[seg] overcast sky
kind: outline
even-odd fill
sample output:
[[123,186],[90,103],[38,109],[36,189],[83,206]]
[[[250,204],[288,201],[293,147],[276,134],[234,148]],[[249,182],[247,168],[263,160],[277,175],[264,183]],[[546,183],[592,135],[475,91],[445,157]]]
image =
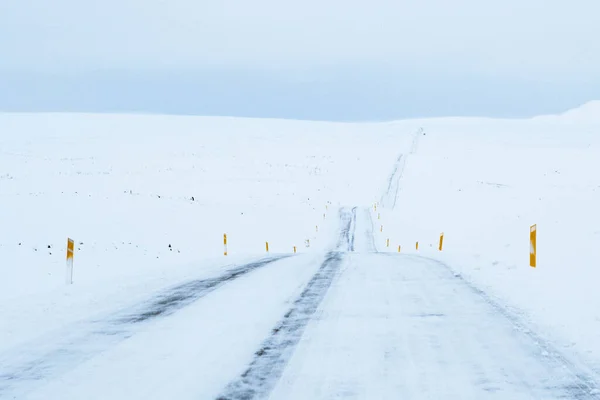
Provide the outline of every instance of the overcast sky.
[[600,3],[596,0],[369,0],[292,0],[0,0],[0,110],[133,111],[328,119],[377,119],[456,114],[518,116],[557,111],[600,97]]

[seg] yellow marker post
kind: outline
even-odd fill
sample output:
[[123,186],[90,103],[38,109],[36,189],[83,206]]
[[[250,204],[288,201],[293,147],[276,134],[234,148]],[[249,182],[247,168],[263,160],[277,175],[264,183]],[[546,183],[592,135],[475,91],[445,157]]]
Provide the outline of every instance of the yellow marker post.
[[224,239],[224,256],[227,256],[228,255],[227,244],[227,234],[225,234],[223,235]]
[[297,251],[297,249],[295,245],[293,248],[293,252],[296,253]]
[[536,268],[536,237],[537,225],[535,224],[530,227],[530,265],[531,267]]
[[439,244],[439,248],[438,246],[439,251],[442,251],[443,247],[444,234],[443,231],[440,235]]
[[266,242],[266,251],[268,254],[269,250],[269,244],[270,243]]
[[419,243],[417,240],[416,244],[415,248],[416,246],[416,250],[419,250]]
[[390,239],[388,238],[386,241],[386,247],[389,247],[390,243]]
[[377,205],[375,202],[374,206],[374,210],[376,213],[377,209]]
[[68,284],[72,284],[73,282],[73,266],[74,246],[74,242],[72,239],[68,238],[67,252],[66,263],[67,268],[66,271],[66,283]]
[[380,232],[383,232],[383,225],[381,225],[380,228]]
[[402,252],[401,251],[401,245],[398,245],[398,253]]

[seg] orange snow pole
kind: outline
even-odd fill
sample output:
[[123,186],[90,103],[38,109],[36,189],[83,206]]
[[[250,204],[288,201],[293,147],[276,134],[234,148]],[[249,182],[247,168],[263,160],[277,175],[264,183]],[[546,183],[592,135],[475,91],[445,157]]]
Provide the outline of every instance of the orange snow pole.
[[74,246],[74,242],[72,239],[68,238],[67,252],[66,261],[67,268],[66,271],[66,283],[68,284],[72,284],[73,282],[73,266]]
[[417,240],[416,244],[415,248],[416,246],[416,250],[420,249],[419,248],[419,243]]
[[443,246],[444,234],[445,233],[441,233],[439,241],[439,248],[438,246],[439,251],[442,251]]
[[224,239],[224,256],[227,256],[228,255],[227,244],[227,234],[225,234],[223,235]]
[[398,245],[398,253],[402,252],[401,251],[401,245]]
[[536,224],[535,224],[530,227],[530,266],[534,268],[536,268],[536,234],[537,228]]
[[269,244],[267,240],[266,245],[266,251],[268,254],[269,250]]
[[67,260],[72,260],[74,255],[74,242],[72,239],[68,238],[67,255]]

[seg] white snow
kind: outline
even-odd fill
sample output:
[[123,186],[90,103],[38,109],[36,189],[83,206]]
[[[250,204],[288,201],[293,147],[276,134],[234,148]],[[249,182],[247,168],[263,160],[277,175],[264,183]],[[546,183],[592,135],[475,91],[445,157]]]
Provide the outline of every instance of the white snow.
[[[186,279],[214,275],[219,269],[265,255],[265,242],[269,241],[270,254],[300,252],[321,251],[336,239],[331,229],[337,229],[336,212],[340,203],[359,204],[374,201],[380,180],[367,171],[378,171],[382,179],[387,173],[387,161],[409,137],[393,124],[346,124],[230,118],[64,114],[0,114],[0,220],[5,228],[0,231],[0,313],[3,327],[0,331],[0,351],[84,317],[136,303],[158,289]],[[65,287],[65,263],[67,236],[75,239],[74,285]],[[228,235],[228,258],[223,257],[223,233]],[[335,216],[324,219],[323,213]],[[308,238],[311,248],[304,247]]]
[[[171,374],[161,378],[158,373],[195,360],[198,374],[180,375],[179,398],[211,396],[242,371],[261,342],[317,268],[324,252],[333,248],[338,238],[337,210],[342,206],[358,206],[355,250],[367,264],[367,253],[377,251],[416,254],[415,241],[420,241],[419,254],[442,261],[452,269],[455,278],[463,278],[528,322],[524,328],[539,333],[571,358],[600,372],[600,293],[597,289],[600,230],[600,106],[596,102],[557,116],[543,116],[526,120],[451,118],[355,124],[233,118],[78,114],[0,114],[0,273],[0,361],[18,362],[14,355],[31,345],[148,300],[162,289],[188,280],[219,276],[225,270],[266,256],[265,242],[269,241],[270,255],[291,254],[295,245],[301,257],[280,261],[224,287],[169,318],[152,323],[128,340],[91,357],[75,369],[75,375],[41,383],[27,398],[42,398],[44,392],[79,398],[96,386],[97,398],[141,398],[153,391],[155,399],[168,396],[165,385],[177,379]],[[352,271],[353,265],[342,268],[350,287],[333,287],[318,313],[340,312],[365,271]],[[385,270],[374,270],[370,290],[383,290],[370,304],[366,293],[357,315],[369,320],[399,277],[390,271],[390,282],[385,283]],[[280,399],[298,366],[294,357],[307,357],[311,364],[319,364],[319,351],[332,337],[318,337],[312,353],[302,340],[274,395]],[[75,239],[74,285],[64,283],[66,237]],[[530,224],[538,226],[538,268],[528,267]],[[182,355],[194,337],[217,346],[201,361],[197,346]],[[239,340],[229,359],[216,360],[232,340]],[[312,335],[328,327],[317,318],[305,330]],[[202,373],[218,362],[222,363],[210,376],[212,386],[202,382]],[[143,355],[141,349],[154,346],[163,336],[172,340]],[[444,251],[436,250],[439,233],[445,232]],[[193,319],[211,322],[211,331],[204,331]],[[227,233],[229,256],[223,257],[223,233]],[[123,362],[122,368],[106,375],[110,365]],[[375,326],[360,341],[381,333]],[[265,295],[260,304],[251,304],[258,292]],[[157,383],[141,391],[141,383],[151,380]],[[129,376],[141,363],[158,367],[141,369]],[[310,391],[323,382],[312,377]],[[336,290],[347,293],[336,299]]]
[[596,124],[600,122],[600,100],[595,100],[586,103],[576,108],[566,111],[566,112],[556,116],[551,115],[549,116],[542,116],[534,118],[534,120],[550,120],[555,123],[563,121],[579,124],[589,123]]
[[[406,252],[415,253],[415,242],[420,240],[420,252],[441,259],[481,288],[526,314],[534,324],[550,334],[564,347],[585,356],[589,362],[600,368],[600,293],[597,289],[600,234],[600,174],[600,124],[598,103],[593,103],[583,108],[566,113],[566,117],[538,118],[531,120],[500,121],[476,119],[442,119],[418,122],[425,127],[426,136],[421,136],[417,154],[408,156],[396,208],[381,210],[385,232],[377,239],[378,249],[385,251],[396,251],[399,243]],[[529,232],[531,224],[537,224],[538,265],[536,269],[529,268]],[[436,251],[440,232],[445,232],[443,253]],[[584,114],[589,117],[580,122],[572,116]],[[390,237],[392,248],[386,248],[384,240]]]
[[[23,393],[29,399],[106,399],[110,398],[161,399],[175,398],[182,399],[194,399],[200,392],[203,398],[215,398],[228,381],[240,375],[257,348],[289,306],[288,302],[301,292],[319,264],[310,265],[311,258],[304,256],[273,264],[227,284],[203,301],[198,301],[169,318],[156,321],[150,329],[144,330],[125,340],[121,341],[92,358],[84,361],[71,373],[65,374],[62,378],[40,383],[29,383]],[[87,341],[81,345],[94,352],[95,343]],[[269,288],[264,288],[264,283],[269,280],[273,281]],[[31,387],[37,384],[40,390],[31,391]]]
[[509,319],[499,318],[494,309],[460,281],[448,279],[449,271],[429,261],[404,255],[393,257],[378,255],[353,254],[348,257],[344,273],[330,290],[318,323],[310,325],[278,384],[269,399],[330,399],[334,398],[385,399],[405,398],[410,399],[555,399],[562,389],[573,382],[571,371],[558,367],[549,357],[540,361],[538,346],[516,330]]

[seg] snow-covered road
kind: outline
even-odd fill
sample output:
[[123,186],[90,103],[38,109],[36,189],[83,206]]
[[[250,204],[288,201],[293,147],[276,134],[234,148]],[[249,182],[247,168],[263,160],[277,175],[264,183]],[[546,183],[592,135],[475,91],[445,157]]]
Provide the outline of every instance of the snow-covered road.
[[361,399],[485,399],[594,399],[595,386],[569,363],[548,351],[548,344],[539,342],[537,337],[523,329],[519,323],[440,264],[420,257],[382,254],[349,254],[344,260],[339,278],[333,284],[314,323],[309,325],[282,377],[272,394],[271,399],[329,399],[338,397]]
[[310,255],[284,259],[272,258],[226,271],[218,277],[189,282],[167,290],[149,298],[145,303],[127,310],[120,310],[106,317],[82,322],[42,336],[38,339],[0,355],[0,398],[37,399],[199,398],[215,394],[244,368],[246,362],[252,358],[254,348],[258,346],[289,307],[288,302],[301,292],[318,267]]
[[133,309],[119,310],[107,317],[70,326],[0,356],[0,398],[33,399],[308,399],[352,398],[357,399],[589,399],[600,398],[593,376],[579,364],[575,365],[503,307],[437,261],[411,255],[376,253],[373,241],[373,223],[369,210],[358,208],[341,209],[339,235],[335,247],[325,255],[274,258],[228,270],[217,277],[189,282],[158,294]]

